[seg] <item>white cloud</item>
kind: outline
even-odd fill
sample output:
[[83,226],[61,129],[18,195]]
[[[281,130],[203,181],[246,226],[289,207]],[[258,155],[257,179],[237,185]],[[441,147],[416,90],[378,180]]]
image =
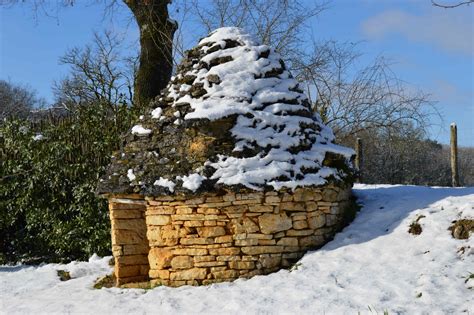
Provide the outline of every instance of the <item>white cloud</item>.
[[474,35],[473,37],[474,18],[470,7],[463,10],[448,10],[436,8],[432,9],[420,15],[416,15],[399,10],[388,10],[367,19],[361,25],[363,33],[370,38],[375,39],[381,39],[387,36],[398,34],[414,42],[426,43],[435,45],[444,50],[467,55],[474,55]]

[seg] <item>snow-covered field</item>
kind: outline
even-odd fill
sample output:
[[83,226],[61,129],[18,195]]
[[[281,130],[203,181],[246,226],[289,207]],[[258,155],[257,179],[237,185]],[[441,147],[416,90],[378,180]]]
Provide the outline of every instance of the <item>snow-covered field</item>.
[[[355,192],[364,206],[353,223],[320,250],[307,253],[293,271],[283,270],[271,275],[210,286],[173,288],[159,287],[152,290],[128,289],[92,289],[95,279],[112,271],[107,265],[108,258],[92,257],[89,262],[73,262],[67,265],[49,264],[37,267],[27,266],[0,266],[0,314],[52,313],[124,314],[201,313],[225,314],[232,313],[341,314],[383,314],[385,310],[392,314],[474,314],[474,279],[466,281],[469,275],[474,272],[474,235],[468,240],[457,240],[452,237],[448,228],[453,220],[463,217],[474,218],[474,188],[436,188],[409,186],[369,185],[356,185]],[[419,222],[424,230],[417,236],[408,233],[408,226],[420,215],[425,215]],[[73,279],[63,282],[57,276],[57,269],[69,270]]]

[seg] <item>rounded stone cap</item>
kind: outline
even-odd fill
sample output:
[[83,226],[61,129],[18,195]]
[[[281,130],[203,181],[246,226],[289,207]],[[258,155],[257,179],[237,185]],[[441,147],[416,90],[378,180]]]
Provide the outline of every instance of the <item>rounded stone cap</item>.
[[194,194],[207,191],[230,190],[269,190],[292,189],[305,186],[321,186],[329,183],[352,182],[354,150],[334,144],[333,131],[323,123],[319,115],[311,110],[310,102],[275,51],[267,45],[260,45],[239,28],[225,27],[216,30],[200,41],[198,46],[188,51],[168,85],[151,105],[152,109],[145,113],[126,135],[123,149],[115,154],[105,176],[101,179],[97,190],[99,194],[137,193],[147,196],[174,194]]

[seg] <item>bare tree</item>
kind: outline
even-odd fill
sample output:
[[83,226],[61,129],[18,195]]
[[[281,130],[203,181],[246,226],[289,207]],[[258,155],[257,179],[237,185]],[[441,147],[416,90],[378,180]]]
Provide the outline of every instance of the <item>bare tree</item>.
[[192,14],[204,29],[209,32],[219,27],[228,26],[232,26],[241,27],[254,36],[260,43],[270,45],[283,56],[286,61],[291,61],[301,55],[308,33],[307,24],[310,19],[316,16],[326,9],[327,1],[314,2],[311,4],[306,4],[298,0],[291,1],[285,0],[214,0],[204,6],[202,1],[193,0],[191,7]]
[[361,68],[356,67],[360,55],[355,48],[357,44],[349,43],[341,44],[334,42],[327,42],[315,46],[313,52],[303,59],[299,59],[295,66],[298,78],[307,88],[308,93],[314,104],[314,108],[331,127],[341,140],[345,137],[350,137],[364,130],[393,127],[402,122],[408,122],[415,123],[423,129],[428,125],[431,114],[437,114],[428,95],[409,86],[397,77],[390,67],[389,63],[383,58],[379,57],[370,64]]
[[[167,84],[171,76],[173,67],[172,58],[172,46],[174,34],[177,28],[177,23],[169,18],[168,11],[168,5],[172,0],[125,0],[121,1],[117,0],[95,0],[96,3],[103,3],[107,11],[113,11],[119,4],[124,3],[128,7],[133,14],[134,18],[138,25],[140,32],[140,44],[141,48],[140,52],[139,65],[134,86],[134,104],[140,108],[148,106],[149,101],[153,99]],[[47,7],[52,4],[48,0],[34,0],[30,3],[35,14],[39,12],[48,15]],[[61,7],[72,7],[78,2],[74,0],[57,0],[52,5],[57,9]],[[0,5],[9,6],[24,2],[19,0],[0,0]]]
[[442,8],[449,9],[458,7],[466,5],[470,6],[469,5],[474,3],[474,0],[459,1],[452,4],[447,4],[441,3],[437,1],[433,0],[431,0],[431,2],[433,6]]
[[45,104],[44,99],[38,98],[35,91],[32,91],[30,88],[15,84],[4,80],[0,80],[0,124],[4,119],[11,118],[27,118],[32,110],[35,108],[42,108]]
[[76,106],[93,102],[101,102],[108,106],[112,112],[116,112],[121,104],[133,104],[133,87],[137,62],[136,57],[121,56],[123,52],[122,39],[118,36],[106,30],[102,35],[95,33],[93,43],[82,48],[77,47],[69,50],[60,58],[60,63],[71,67],[71,73],[60,81],[55,83],[53,88],[56,99],[56,103],[70,110]]

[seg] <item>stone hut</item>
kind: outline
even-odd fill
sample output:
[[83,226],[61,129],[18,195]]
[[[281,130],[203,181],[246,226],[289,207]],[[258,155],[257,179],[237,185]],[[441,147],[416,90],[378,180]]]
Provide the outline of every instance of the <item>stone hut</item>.
[[142,116],[126,137],[123,149],[115,155],[105,177],[99,182],[98,193],[108,198],[112,231],[112,242],[117,285],[151,280],[152,285],[160,284],[172,286],[207,284],[267,274],[292,265],[309,249],[318,248],[330,240],[347,222],[354,171],[352,166],[353,150],[334,144],[334,134],[311,109],[309,101],[276,52],[266,45],[260,45],[239,28],[220,28],[200,41],[198,46],[188,52],[168,86],[154,102],[152,110]]

